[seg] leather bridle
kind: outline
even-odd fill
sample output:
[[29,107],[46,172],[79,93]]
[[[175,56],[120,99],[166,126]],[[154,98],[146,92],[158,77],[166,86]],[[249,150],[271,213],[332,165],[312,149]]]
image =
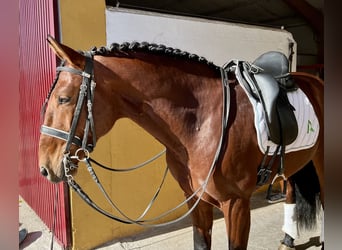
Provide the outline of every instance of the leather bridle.
[[[62,71],[68,72],[82,76],[82,82],[80,86],[80,90],[71,125],[69,132],[68,132],[44,125],[41,126],[40,133],[66,141],[66,143],[63,155],[63,164],[65,172],[65,175],[68,179],[73,177],[69,174],[70,168],[78,167],[72,163],[72,158],[80,161],[89,158],[89,153],[92,152],[96,144],[96,138],[92,106],[93,108],[94,95],[94,91],[96,84],[93,80],[93,56],[91,52],[84,52],[86,61],[84,71],[65,66],[63,61],[61,66],[57,67],[57,76],[50,92],[51,93],[58,78],[59,73]],[[81,111],[85,102],[87,106],[87,115],[84,131],[83,140],[75,135],[80,116]],[[70,149],[72,144],[73,144],[79,147],[73,156],[70,156]],[[92,139],[92,143],[88,143],[88,137],[91,133]]]

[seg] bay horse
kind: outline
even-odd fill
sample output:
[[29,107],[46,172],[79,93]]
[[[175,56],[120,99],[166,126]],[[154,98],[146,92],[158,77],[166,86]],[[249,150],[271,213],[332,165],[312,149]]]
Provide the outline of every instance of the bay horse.
[[[254,115],[251,103],[234,74],[229,74],[228,81],[222,82],[222,69],[202,57],[165,46],[146,43],[134,43],[113,44],[108,47],[95,48],[88,52],[76,51],[49,36],[47,40],[53,50],[63,63],[57,70],[57,77],[48,95],[44,109],[44,119],[39,144],[39,164],[41,174],[54,183],[65,181],[74,175],[77,167],[74,158],[85,157],[96,144],[96,139],[106,134],[114,125],[117,120],[124,117],[133,120],[165,146],[166,150],[166,160],[172,174],[188,198],[206,182],[205,191],[191,214],[193,226],[194,249],[211,249],[211,231],[213,223],[213,205],[223,211],[228,239],[228,249],[247,249],[250,226],[250,197],[257,188],[258,171],[263,160],[270,161],[272,156],[264,156],[258,147],[256,131],[254,125]],[[298,208],[288,207],[290,218],[284,225],[285,237],[281,249],[294,249],[293,242],[296,232],[297,222],[306,221],[306,226],[310,227],[315,219],[316,197],[324,206],[323,149],[323,82],[317,77],[303,73],[291,73],[291,77],[298,87],[305,93],[312,104],[318,119],[320,129],[316,142],[310,148],[285,154],[285,163],[284,174],[289,184],[286,193],[286,205],[296,202]],[[277,173],[277,167],[275,163],[270,170],[271,174],[267,184]],[[93,84],[88,86],[88,91],[84,90],[83,82],[91,78]],[[229,104],[229,109],[224,102],[224,88],[227,89],[226,98]],[[87,101],[90,105],[78,107],[78,103]],[[192,207],[196,199],[190,199],[187,204]],[[227,120],[223,120],[225,111]],[[77,115],[80,119],[72,119]],[[81,99],[81,94],[87,98]],[[96,91],[90,91],[96,87]]]

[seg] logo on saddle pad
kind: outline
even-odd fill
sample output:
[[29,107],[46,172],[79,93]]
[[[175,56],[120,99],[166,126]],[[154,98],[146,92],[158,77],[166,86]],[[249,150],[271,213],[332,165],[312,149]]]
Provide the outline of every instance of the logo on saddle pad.
[[[298,89],[298,90],[289,92],[288,97],[289,101],[294,108],[294,114],[296,118],[298,126],[298,134],[296,139],[290,144],[286,146],[285,153],[306,149],[311,148],[316,142],[318,137],[319,129],[319,125],[317,117],[315,113],[312,105],[309,100],[305,94],[302,90]],[[260,102],[256,102],[254,98],[249,98],[253,106],[255,117],[254,121],[255,127],[257,133],[259,149],[265,154],[267,146],[271,146],[270,147],[268,154],[272,155],[276,149],[277,145],[268,139],[268,130],[264,113],[263,108]]]
[[307,126],[307,132],[308,134],[312,132],[315,132],[314,127],[313,129],[312,122],[309,120],[308,119]]

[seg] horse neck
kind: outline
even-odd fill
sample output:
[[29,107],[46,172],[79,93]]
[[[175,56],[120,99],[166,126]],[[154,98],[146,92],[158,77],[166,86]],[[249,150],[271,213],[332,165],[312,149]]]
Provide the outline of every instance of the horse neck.
[[103,89],[102,94],[106,95],[103,99],[111,100],[112,113],[118,114],[113,119],[126,117],[134,121],[155,137],[168,148],[182,148],[186,147],[187,141],[192,140],[193,133],[197,132],[203,127],[209,127],[207,121],[214,111],[218,114],[220,110],[216,110],[221,105],[222,91],[221,80],[218,72],[214,71],[203,64],[172,59],[159,56],[148,56],[148,59],[109,57],[102,57],[98,59],[102,66],[98,70],[107,72],[104,74],[100,73],[101,76],[97,85],[102,86],[110,86],[110,89]]

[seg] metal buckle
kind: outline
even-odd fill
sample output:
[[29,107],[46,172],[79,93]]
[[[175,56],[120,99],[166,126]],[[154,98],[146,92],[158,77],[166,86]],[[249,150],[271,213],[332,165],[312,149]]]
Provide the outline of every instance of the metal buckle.
[[251,63],[247,63],[248,67],[247,67],[250,73],[257,74],[263,71],[264,70],[260,67]]

